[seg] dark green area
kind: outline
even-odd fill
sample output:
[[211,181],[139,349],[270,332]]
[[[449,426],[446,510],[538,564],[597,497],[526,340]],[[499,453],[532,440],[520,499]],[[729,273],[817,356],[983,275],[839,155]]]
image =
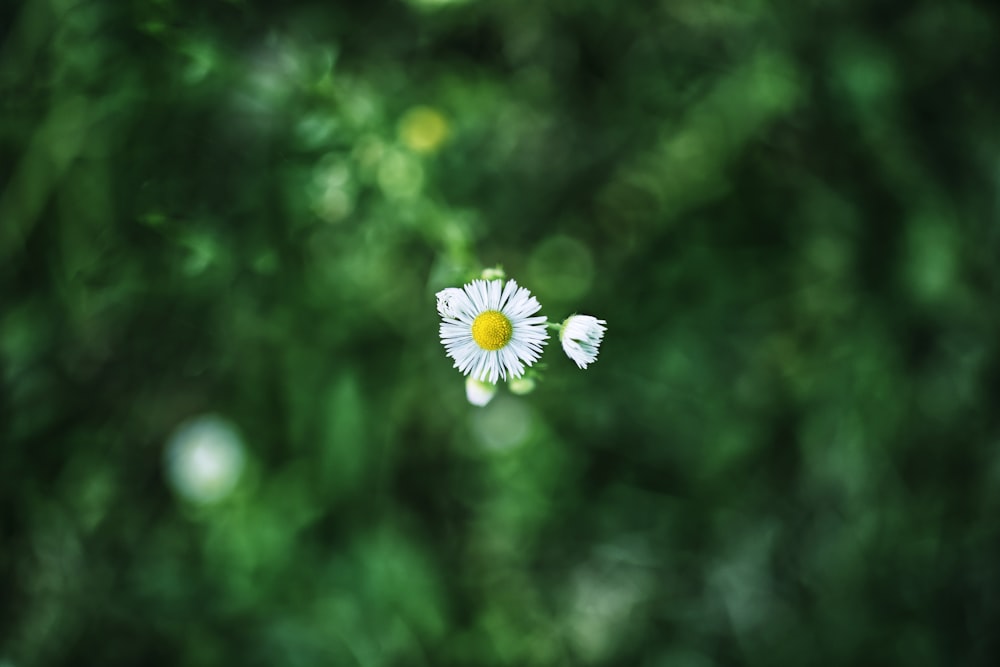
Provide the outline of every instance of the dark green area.
[[[213,0],[29,0],[0,7],[0,666],[97,665],[628,666],[990,665],[1000,649],[1000,15],[986,2],[675,0],[630,3],[562,0],[261,3]],[[536,295],[554,321],[578,311],[607,319],[609,329],[597,363],[581,372],[551,342],[536,391],[474,408],[438,340],[434,293],[498,264]],[[170,476],[167,452],[181,425],[213,415],[214,433],[246,456],[233,491],[210,503]]]

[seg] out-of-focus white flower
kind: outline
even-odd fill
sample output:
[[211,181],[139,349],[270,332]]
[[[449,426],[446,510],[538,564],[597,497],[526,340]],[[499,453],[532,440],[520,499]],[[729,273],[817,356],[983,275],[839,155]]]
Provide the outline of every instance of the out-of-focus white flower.
[[493,398],[497,392],[497,385],[477,380],[469,376],[466,380],[466,395],[470,404],[481,407],[486,406]]
[[515,281],[492,281],[476,280],[460,289],[449,288],[437,293],[437,309],[442,318],[440,326],[440,337],[448,356],[455,360],[454,366],[464,374],[478,380],[494,384],[500,379],[523,376],[526,367],[537,361],[548,338],[545,316],[531,316],[542,308],[527,288],[519,287]]
[[169,480],[177,492],[187,500],[201,504],[213,503],[222,499],[232,492],[240,478],[244,465],[244,446],[234,427],[227,421],[215,415],[204,415],[181,424],[174,432],[166,446],[165,455],[166,472]]
[[600,345],[606,330],[606,321],[597,319],[588,315],[573,315],[565,320],[560,331],[560,340],[564,351],[568,357],[576,363],[579,368],[584,369],[597,358]]

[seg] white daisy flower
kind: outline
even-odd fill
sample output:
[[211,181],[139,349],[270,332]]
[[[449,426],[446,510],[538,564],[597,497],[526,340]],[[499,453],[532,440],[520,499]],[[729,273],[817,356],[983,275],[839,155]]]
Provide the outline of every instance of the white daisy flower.
[[560,331],[560,340],[564,351],[568,357],[576,363],[579,368],[584,369],[597,358],[600,345],[606,330],[606,321],[597,319],[588,315],[573,315],[565,320]]
[[493,398],[497,392],[497,385],[486,382],[482,382],[471,377],[467,377],[466,382],[466,396],[470,404],[481,407],[486,406]]
[[518,287],[515,281],[492,281],[476,280],[460,288],[449,288],[437,293],[437,308],[441,316],[440,337],[449,357],[455,360],[454,366],[463,373],[477,380],[494,384],[500,379],[506,380],[508,375],[517,379],[525,373],[525,367],[537,361],[548,338],[546,327],[547,318],[543,316],[531,316],[542,307],[526,288]]

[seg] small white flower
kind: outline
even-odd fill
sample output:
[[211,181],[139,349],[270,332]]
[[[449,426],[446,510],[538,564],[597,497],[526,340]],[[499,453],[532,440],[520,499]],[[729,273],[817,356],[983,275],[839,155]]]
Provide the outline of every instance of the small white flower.
[[449,288],[437,293],[438,312],[441,316],[440,337],[448,355],[455,361],[454,366],[464,374],[481,381],[493,384],[509,375],[515,378],[524,375],[525,367],[537,361],[548,338],[545,316],[531,316],[542,307],[526,288],[516,286],[516,281],[492,281],[476,280],[461,288]]
[[493,398],[497,392],[497,385],[486,382],[482,382],[471,377],[466,378],[466,395],[470,404],[481,407],[486,406]]
[[210,504],[222,500],[236,488],[245,464],[244,445],[234,426],[222,418],[212,415],[202,415],[180,425],[170,438],[165,451],[165,462],[169,480],[179,494],[187,500],[200,504]]
[[560,340],[564,351],[568,357],[576,363],[579,368],[584,369],[597,358],[600,345],[606,330],[606,321],[597,319],[588,315],[571,315],[563,324],[560,333]]

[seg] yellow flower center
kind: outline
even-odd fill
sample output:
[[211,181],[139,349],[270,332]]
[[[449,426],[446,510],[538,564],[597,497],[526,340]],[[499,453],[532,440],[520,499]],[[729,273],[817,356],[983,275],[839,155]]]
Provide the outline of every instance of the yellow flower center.
[[482,349],[492,351],[498,350],[506,346],[512,336],[512,324],[506,316],[497,311],[490,310],[483,312],[477,316],[472,325],[472,336],[475,341]]

